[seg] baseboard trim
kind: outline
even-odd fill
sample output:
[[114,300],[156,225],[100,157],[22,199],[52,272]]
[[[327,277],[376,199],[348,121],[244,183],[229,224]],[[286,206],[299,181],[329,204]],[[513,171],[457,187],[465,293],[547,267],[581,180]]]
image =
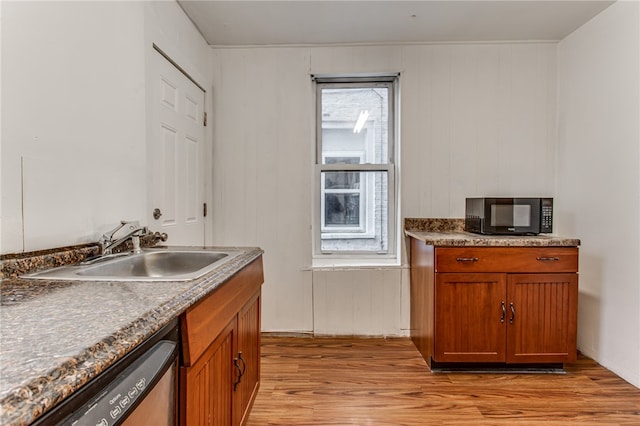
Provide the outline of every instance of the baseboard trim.
[[411,336],[397,335],[355,335],[333,334],[328,334],[309,332],[281,332],[261,331],[261,337],[280,337],[303,338],[327,338],[338,339],[342,338],[347,339],[398,339],[409,340]]

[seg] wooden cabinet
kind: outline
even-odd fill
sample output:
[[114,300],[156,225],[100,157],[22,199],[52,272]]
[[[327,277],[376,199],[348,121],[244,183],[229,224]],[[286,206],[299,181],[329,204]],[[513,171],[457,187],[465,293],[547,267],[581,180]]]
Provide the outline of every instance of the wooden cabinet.
[[507,363],[555,363],[572,362],[576,361],[578,278],[576,273],[562,273],[558,274],[508,274],[507,293],[508,306],[507,331]]
[[505,274],[491,274],[440,273],[436,275],[435,300],[435,350],[433,358],[439,362],[504,362],[506,353],[505,324],[505,304],[506,282]]
[[234,358],[234,366],[236,370],[236,379],[234,383],[234,403],[233,410],[234,420],[233,424],[244,424],[249,413],[249,409],[257,394],[259,385],[260,373],[260,297],[256,295],[237,316],[237,354]]
[[261,285],[263,281],[262,259],[258,258],[183,314],[181,318],[183,356],[180,371],[180,424],[190,426],[209,425],[220,426],[239,425],[245,423],[259,387],[260,377],[260,313]]
[[440,363],[460,362],[471,363],[559,363],[576,361],[576,343],[578,282],[578,249],[574,247],[430,247],[415,239],[411,241],[411,337],[430,366],[433,361]]
[[199,359],[190,367],[181,367],[181,395],[182,403],[180,409],[181,425],[232,425],[232,418],[233,382],[236,376],[233,366],[233,359],[236,352],[234,346],[236,328],[234,319],[211,344]]

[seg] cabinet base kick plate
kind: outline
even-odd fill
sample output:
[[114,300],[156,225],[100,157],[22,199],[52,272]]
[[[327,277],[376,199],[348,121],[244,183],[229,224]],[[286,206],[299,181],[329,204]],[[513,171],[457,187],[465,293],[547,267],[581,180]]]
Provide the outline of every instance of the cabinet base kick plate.
[[434,373],[461,373],[484,374],[567,374],[562,364],[499,364],[491,363],[487,364],[451,363],[438,363],[432,360],[431,371]]

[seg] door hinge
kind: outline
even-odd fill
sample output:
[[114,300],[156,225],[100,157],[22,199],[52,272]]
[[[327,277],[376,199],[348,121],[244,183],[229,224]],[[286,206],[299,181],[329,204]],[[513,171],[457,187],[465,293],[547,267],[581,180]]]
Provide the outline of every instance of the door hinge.
[[206,217],[207,215],[207,203],[204,203],[203,206],[203,216]]
[[207,124],[207,112],[204,112],[203,123],[203,124],[206,128]]

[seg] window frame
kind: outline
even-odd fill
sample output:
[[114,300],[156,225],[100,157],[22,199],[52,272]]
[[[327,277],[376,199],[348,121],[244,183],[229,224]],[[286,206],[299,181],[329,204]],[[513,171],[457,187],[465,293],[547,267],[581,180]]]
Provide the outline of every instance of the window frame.
[[[399,121],[398,107],[399,89],[399,74],[393,74],[358,76],[312,76],[315,100],[314,120],[315,128],[314,146],[313,211],[312,239],[313,243],[313,265],[318,266],[335,265],[339,263],[351,265],[361,261],[367,264],[398,264],[399,226],[397,221],[398,213],[398,199],[396,155],[399,147],[397,129]],[[323,164],[323,144],[322,90],[334,88],[358,88],[385,87],[388,91],[387,108],[388,114],[387,149],[386,162],[375,164],[368,162],[361,164]],[[360,250],[322,250],[323,232],[328,235],[328,239],[375,238],[373,229],[360,234],[333,232],[326,233],[324,218],[324,191],[323,172],[362,172],[361,182],[367,172],[376,172],[385,173],[387,178],[387,250],[383,252]],[[330,156],[325,152],[324,157],[333,156],[333,151]],[[342,152],[336,150],[335,157]],[[365,223],[365,229],[370,227]]]

